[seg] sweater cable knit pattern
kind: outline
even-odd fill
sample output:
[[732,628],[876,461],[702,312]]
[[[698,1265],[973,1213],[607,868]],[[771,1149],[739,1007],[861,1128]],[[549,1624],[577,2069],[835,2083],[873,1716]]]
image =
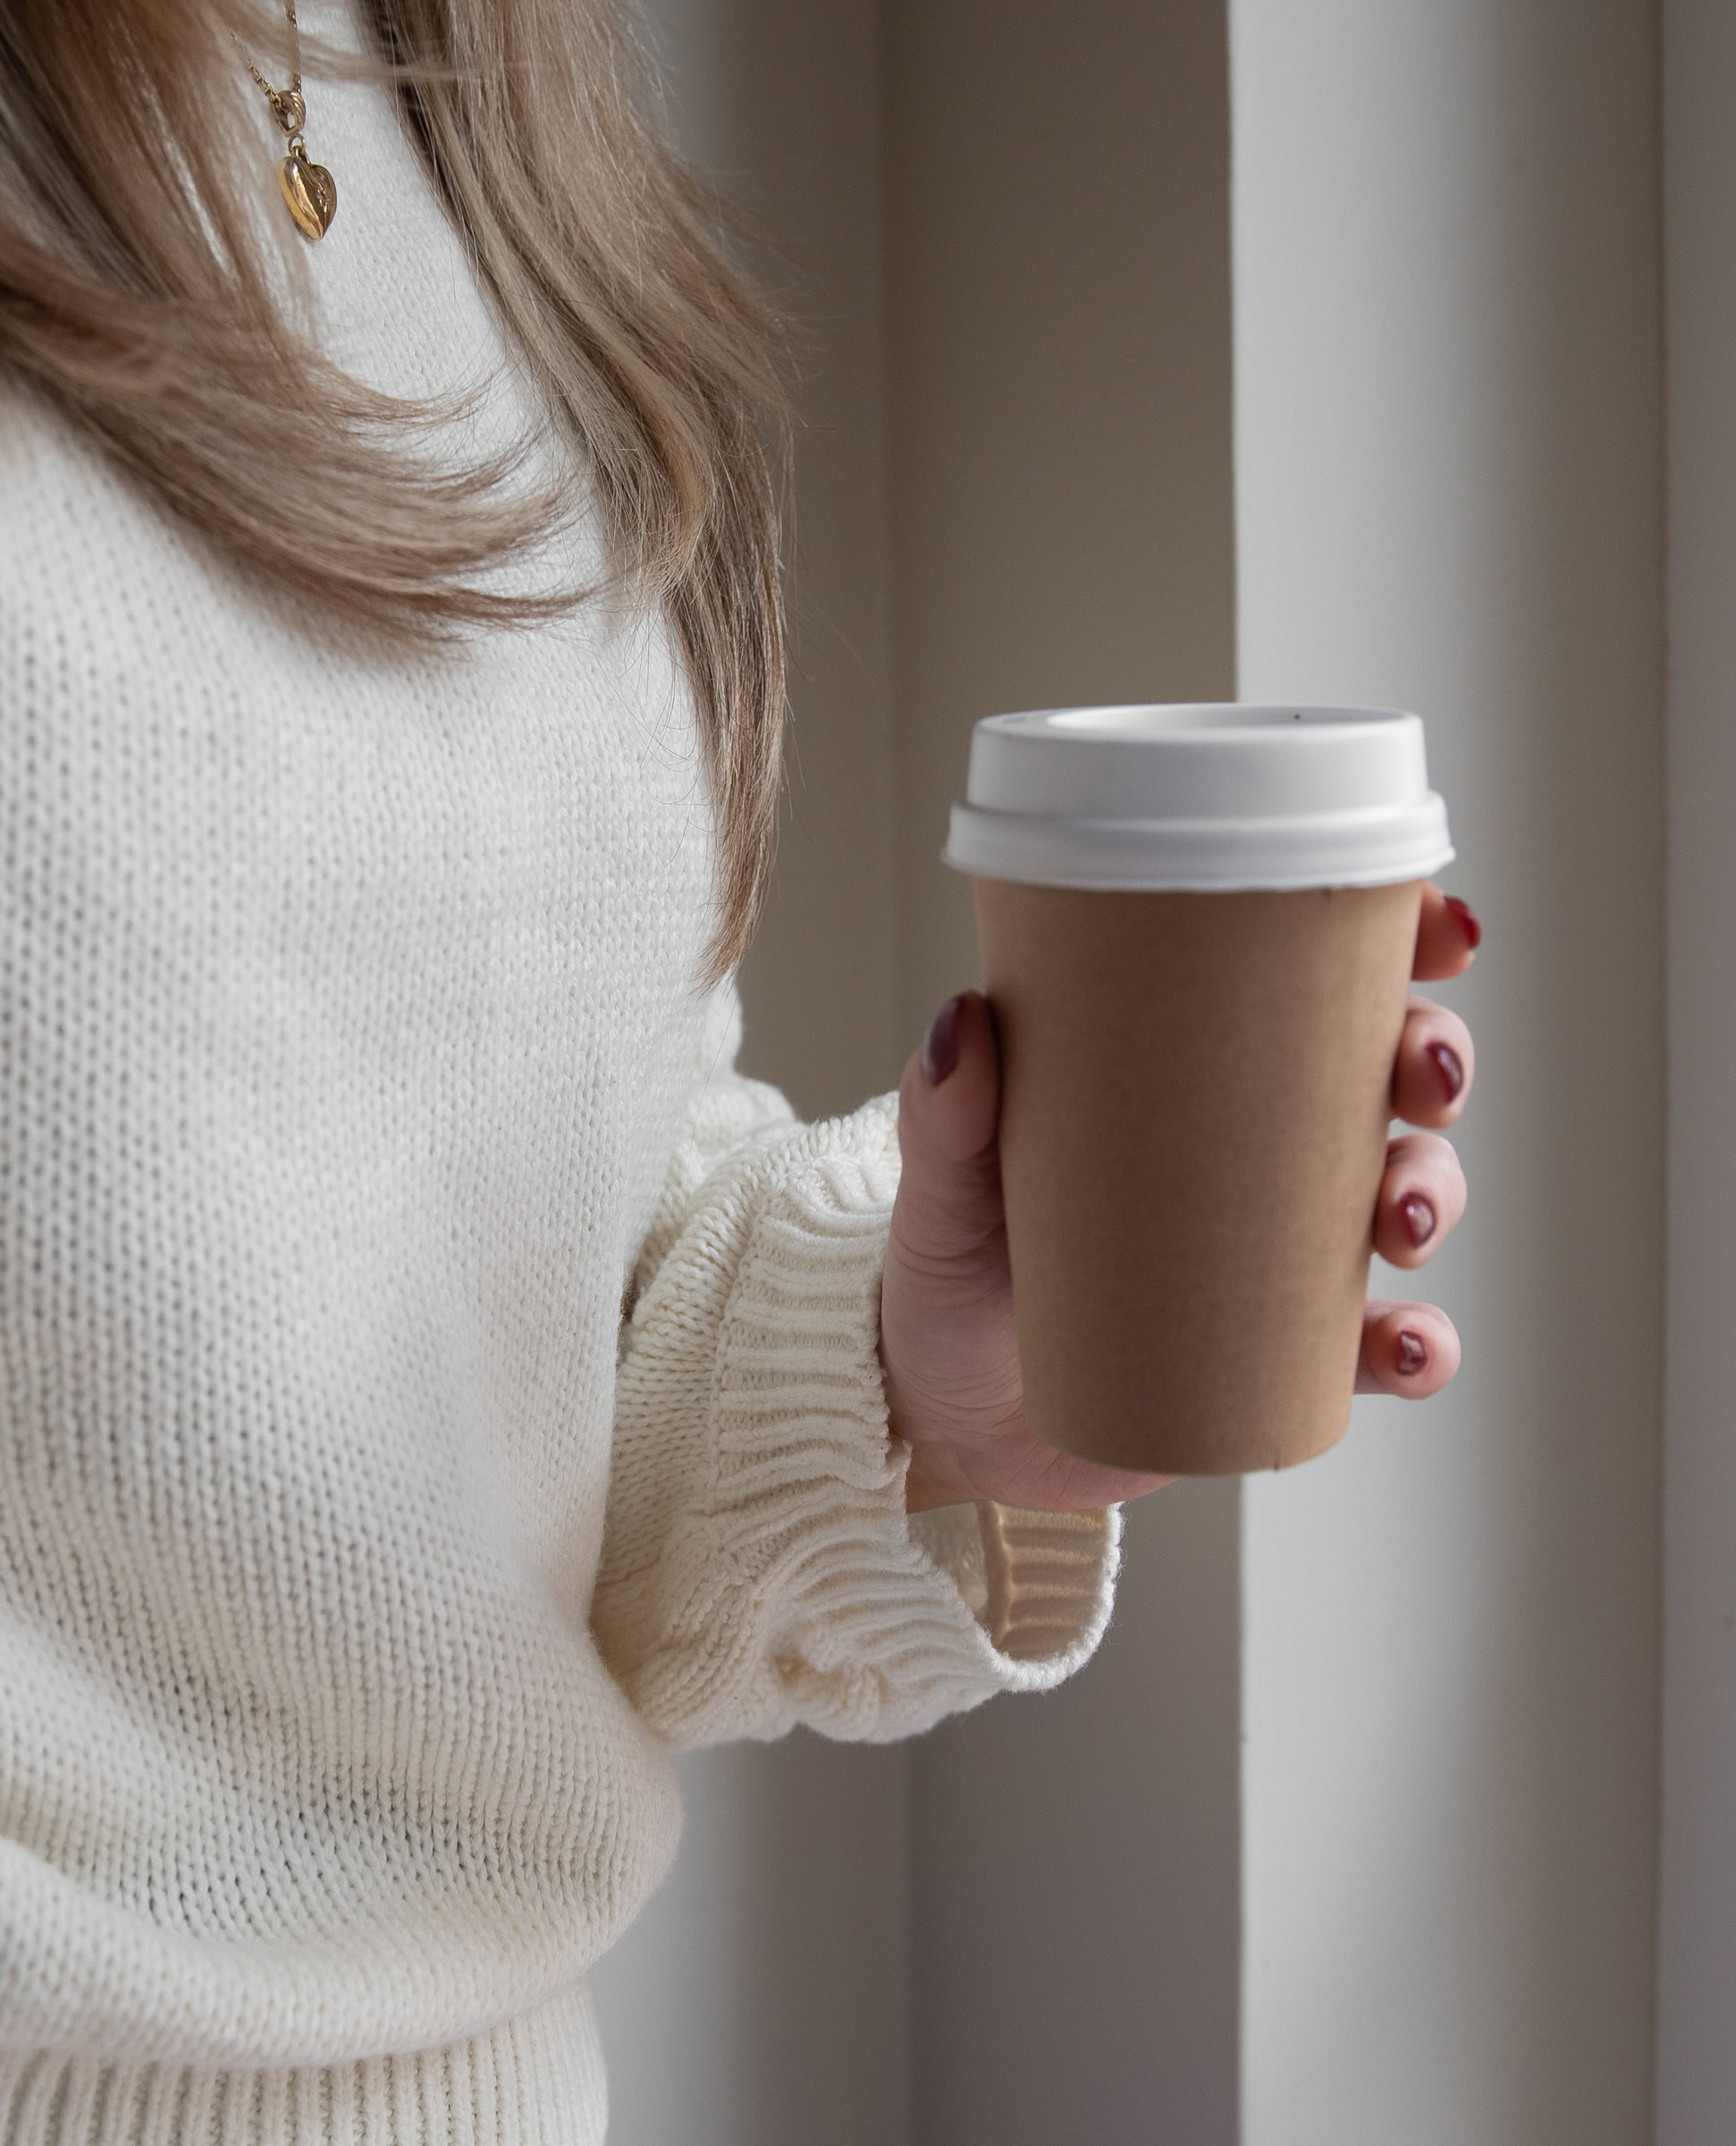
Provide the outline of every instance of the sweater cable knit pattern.
[[[679,1825],[672,1749],[806,1725],[839,1737],[898,1737],[995,1694],[1050,1686],[1090,1654],[1108,1616],[1118,1520],[965,1508],[907,1520],[876,1363],[879,1281],[897,1162],[893,1100],[812,1128],[735,1069],[735,993],[695,989],[713,915],[711,824],[691,701],[662,624],[597,601],[560,623],[392,657],[237,575],[21,392],[0,396],[0,2141],[25,2146],[598,2146],[606,2098],[585,1977],[669,1866]],[[490,386],[455,454],[546,433],[383,89],[321,81],[321,150],[344,175],[346,213],[307,262],[320,343],[358,378],[407,398]],[[604,562],[584,516],[516,572],[595,584]],[[339,0],[302,0],[303,25],[340,41],[354,34]]]

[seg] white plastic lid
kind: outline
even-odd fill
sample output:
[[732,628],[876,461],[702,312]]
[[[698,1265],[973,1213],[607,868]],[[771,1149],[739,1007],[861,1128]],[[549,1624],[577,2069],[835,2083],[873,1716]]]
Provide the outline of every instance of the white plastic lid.
[[1377,709],[1218,704],[1186,704],[1036,711],[990,717],[974,726],[965,803],[954,806],[945,862],[972,875],[1082,889],[1216,891],[1387,884],[1428,876],[1454,859],[1444,800],[1428,788],[1422,723],[1416,714]]

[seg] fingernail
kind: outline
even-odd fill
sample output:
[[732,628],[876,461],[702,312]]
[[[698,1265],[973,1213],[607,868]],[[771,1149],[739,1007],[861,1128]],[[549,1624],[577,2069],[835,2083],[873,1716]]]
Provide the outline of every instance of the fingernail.
[[957,1061],[957,1026],[963,994],[948,1001],[935,1017],[925,1037],[922,1052],[922,1069],[930,1085],[938,1086],[944,1082],[955,1069]]
[[1445,898],[1447,909],[1451,912],[1463,934],[1469,948],[1474,951],[1480,945],[1483,934],[1480,923],[1467,903],[1459,898],[1449,896]]
[[1437,1229],[1437,1214],[1428,1197],[1413,1192],[1400,1203],[1400,1212],[1405,1229],[1413,1247],[1420,1248],[1429,1240]]
[[1456,1052],[1447,1043],[1437,1041],[1428,1044],[1426,1048],[1440,1076],[1449,1102],[1455,1101],[1464,1086],[1464,1073],[1462,1064]]
[[1396,1357],[1396,1369],[1400,1376],[1413,1377],[1426,1368],[1428,1361],[1428,1349],[1421,1336],[1411,1330],[1404,1330],[1399,1336]]

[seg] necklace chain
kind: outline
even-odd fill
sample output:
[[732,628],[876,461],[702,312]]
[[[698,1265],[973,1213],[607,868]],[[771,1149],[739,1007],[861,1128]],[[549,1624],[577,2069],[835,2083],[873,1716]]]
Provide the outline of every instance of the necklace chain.
[[285,0],[285,13],[290,31],[290,46],[292,74],[290,89],[281,92],[267,80],[236,35],[235,43],[252,79],[266,97],[277,119],[287,134],[299,131],[300,123],[305,117],[305,106],[302,96],[298,21],[293,0]]
[[299,229],[310,240],[318,240],[329,227],[336,211],[336,185],[329,170],[308,160],[303,135],[307,110],[302,91],[299,30],[294,0],[284,0],[284,10],[290,31],[291,85],[282,90],[268,80],[234,32],[232,36],[253,80],[265,94],[285,137],[287,152],[280,168],[280,182],[285,203]]

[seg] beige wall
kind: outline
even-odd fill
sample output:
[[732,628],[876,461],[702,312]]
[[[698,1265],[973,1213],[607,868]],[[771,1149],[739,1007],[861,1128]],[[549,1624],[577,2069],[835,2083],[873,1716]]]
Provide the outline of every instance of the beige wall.
[[[1079,701],[1230,697],[1234,682],[1226,42],[1222,6],[1196,0],[1126,0],[1064,9],[1047,0],[897,0],[887,9],[886,120],[901,999],[909,1032],[977,971],[966,885],[936,862],[975,719],[1000,709]],[[1130,1516],[1128,1571],[1106,1650],[1073,1687],[1041,1703],[999,1703],[943,1728],[912,1750],[910,1824],[914,2140],[935,2146],[1030,2146],[1171,2139],[1210,2146],[1235,2137],[1237,1936],[1235,1495],[1232,1485],[1183,1486]]]
[[[805,333],[791,813],[771,911],[746,974],[750,1061],[812,1112],[886,1086],[937,1003],[975,974],[965,889],[935,861],[973,720],[1000,706],[1130,697],[1340,695],[1421,708],[1488,949],[1455,998],[1479,1028],[1482,1082],[1462,1142],[1475,1185],[1471,1220],[1431,1275],[1465,1331],[1468,1367],[1452,1395],[1415,1417],[1369,1402],[1339,1454],[1280,1482],[1178,1487],[1134,1512],[1117,1624],[1091,1670],[1045,1702],[1000,1702],[899,1753],[793,1742],[687,1762],[691,1833],[674,1877],[598,1976],[622,2146],[1636,2146],[1648,2136],[1656,1800],[1662,1057],[1661,521],[1655,9],[1642,0],[656,0],[681,130],[697,159],[763,217]],[[1728,1722],[1699,1735],[1704,1694],[1728,1688],[1725,1530],[1721,1390],[1723,1176],[1683,1148],[1690,1278],[1677,1349],[1685,1580],[1678,1720],[1675,2032],[1714,2100],[1681,2100],[1667,2146],[1726,2135],[1736,2091],[1724,2021],[1730,1926],[1694,1919],[1728,1878]],[[1704,588],[1676,809],[1699,831],[1676,957],[1696,992],[1723,990],[1723,538],[1714,460],[1696,496]],[[1684,1043],[1723,1067],[1721,998],[1682,1010]],[[1690,349],[1709,407],[1727,339],[1714,308]],[[1702,1136],[1723,1120],[1722,1074],[1677,1090]],[[1716,188],[1703,197],[1698,245],[1728,250]],[[1669,0],[1707,38],[1715,6]]]
[[[657,0],[650,28],[665,65],[674,127],[693,161],[757,218],[771,243],[763,264],[797,319],[802,337],[801,418],[793,504],[796,534],[789,798],[773,897],[743,977],[748,1070],[777,1080],[807,1114],[846,1108],[893,1081],[902,1053],[894,1018],[894,911],[884,511],[875,8],[864,0]],[[674,1872],[594,1978],[612,2089],[611,2146],[901,2146],[907,2136],[904,1755],[796,1736],[783,1744],[700,1753],[680,1762],[687,1829]]]
[[1732,931],[1732,829],[1736,821],[1736,13],[1724,0],[1667,0],[1664,15],[1670,448],[1670,1202],[1665,1624],[1657,2146],[1690,2146],[1736,2138],[1736,2037],[1731,2031],[1736,1978],[1736,1438],[1731,1398],[1732,1269],[1730,1214],[1736,1206],[1736,1145],[1729,1093],[1736,1051],[1736,936]]
[[937,862],[975,719],[1008,708],[1098,701],[1226,697],[1234,689],[1234,561],[1229,457],[1228,275],[1224,13],[1215,0],[1102,0],[1071,7],[1046,0],[888,0],[886,116],[899,910],[899,989],[905,1029],[916,1030],[948,993],[977,976],[967,887]]
[[870,0],[654,0],[652,33],[663,60],[674,129],[691,157],[763,234],[754,262],[793,323],[798,420],[789,511],[790,725],[785,805],[773,891],[741,981],[747,1021],[745,1068],[777,1080],[805,1116],[844,1110],[895,1082],[906,1049],[896,1014],[896,902],[881,186],[878,11]]
[[[744,977],[750,1069],[780,1081],[805,1111],[843,1108],[889,1080],[940,998],[976,976],[965,890],[934,861],[976,715],[1049,697],[1222,696],[1233,688],[1226,47],[1221,6],[1119,0],[1083,15],[1041,4],[803,8],[797,0],[662,0],[655,16],[678,131],[695,159],[761,220],[804,336],[791,804],[772,905]],[[597,1976],[621,2146],[671,2141],[1016,2142],[1139,2136],[1154,2110],[1197,2146],[1234,2135],[1236,1988],[1235,1502],[1226,1486],[1191,1486],[1134,1517],[1132,1568],[1109,1646],[1089,1677],[1046,1706],[997,1705],[906,1753],[832,1750],[813,1739],[685,1762],[690,1829],[674,1876]]]

